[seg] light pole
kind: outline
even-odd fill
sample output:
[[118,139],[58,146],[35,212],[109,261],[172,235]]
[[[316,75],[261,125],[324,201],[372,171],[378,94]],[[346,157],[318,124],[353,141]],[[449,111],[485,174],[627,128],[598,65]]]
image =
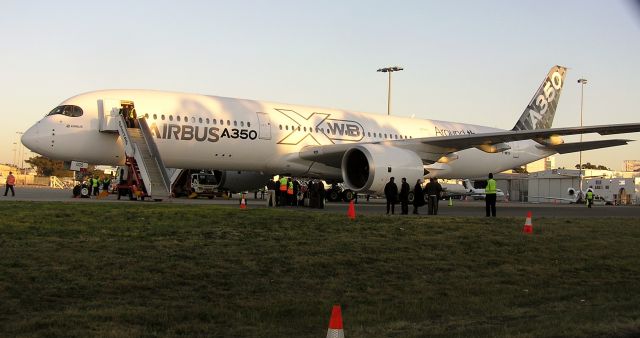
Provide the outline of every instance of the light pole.
[[378,69],[377,72],[383,72],[388,73],[388,115],[390,115],[390,109],[391,89],[391,73],[396,71],[400,71],[404,68],[396,66],[392,66],[394,67],[389,67]]
[[[23,170],[24,168],[24,164],[23,160],[24,154],[24,146],[21,141],[20,138],[22,136],[17,136],[19,137],[20,145],[19,159],[20,163],[20,169]],[[22,135],[25,133],[17,131],[16,134],[21,135]]]
[[[587,79],[581,78],[576,81],[581,85],[581,94],[580,115],[580,126],[582,129],[583,125],[583,103],[584,91],[584,87],[587,83]],[[582,178],[582,152],[580,149],[579,154],[579,188],[582,196],[583,185]],[[583,135],[581,134],[580,134],[580,145],[582,142]]]

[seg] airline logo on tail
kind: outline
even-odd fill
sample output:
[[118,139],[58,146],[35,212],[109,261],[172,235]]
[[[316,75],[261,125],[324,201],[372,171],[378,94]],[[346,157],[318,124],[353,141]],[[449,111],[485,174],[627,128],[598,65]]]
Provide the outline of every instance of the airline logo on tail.
[[535,94],[518,121],[512,130],[523,130],[546,129],[551,127],[563,86],[567,68],[559,66],[553,66],[549,72]]

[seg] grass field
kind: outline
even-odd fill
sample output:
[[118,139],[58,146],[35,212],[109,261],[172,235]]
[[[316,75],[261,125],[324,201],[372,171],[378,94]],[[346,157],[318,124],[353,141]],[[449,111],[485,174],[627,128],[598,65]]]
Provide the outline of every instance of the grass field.
[[221,206],[170,205],[147,203],[132,204],[0,202],[0,336],[105,336],[325,337],[332,304],[342,304],[346,337],[449,337],[640,336],[640,223],[638,219],[534,219],[534,235],[521,234],[524,218],[452,218],[361,216],[355,222],[337,214],[284,210],[244,210]]

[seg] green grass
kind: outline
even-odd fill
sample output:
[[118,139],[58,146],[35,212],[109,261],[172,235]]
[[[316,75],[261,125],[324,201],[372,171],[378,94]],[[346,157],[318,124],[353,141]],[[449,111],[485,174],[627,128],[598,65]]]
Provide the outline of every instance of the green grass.
[[6,203],[0,205],[0,336],[107,336],[325,337],[332,304],[342,304],[346,337],[443,337],[640,336],[640,225],[637,219],[534,219],[534,235],[522,235],[523,218],[457,218],[360,216],[352,222],[344,215],[305,211],[254,209],[244,211],[224,206],[171,205],[147,203]]

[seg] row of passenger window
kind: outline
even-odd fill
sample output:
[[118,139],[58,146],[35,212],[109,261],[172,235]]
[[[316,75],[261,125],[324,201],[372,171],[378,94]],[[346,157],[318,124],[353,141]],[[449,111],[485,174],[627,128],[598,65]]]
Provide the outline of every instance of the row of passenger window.
[[[226,121],[222,119],[214,119],[198,117],[197,122],[201,123],[224,126]],[[227,127],[232,125],[236,127],[238,126],[243,127],[251,127],[251,123],[242,121],[230,120],[226,120]],[[165,116],[164,114],[158,115],[154,113],[151,117],[155,120],[159,118],[163,121],[167,120],[171,122],[174,121],[174,116],[172,115]],[[179,115],[175,115],[175,122],[183,122],[188,123],[190,118],[186,116],[182,117]],[[191,123],[196,123],[196,118],[197,117],[191,117]],[[145,114],[145,118],[149,119],[149,114]]]
[[[394,134],[380,133],[381,132],[375,133],[367,132],[367,136],[369,137],[389,139],[411,139],[411,136]],[[314,132],[314,128],[310,127],[309,128],[300,126],[279,125],[279,129],[289,131],[287,130],[296,131],[294,130],[308,132]],[[329,128],[325,129],[316,127],[315,130],[316,133],[320,132],[322,133],[331,134],[331,130]]]

